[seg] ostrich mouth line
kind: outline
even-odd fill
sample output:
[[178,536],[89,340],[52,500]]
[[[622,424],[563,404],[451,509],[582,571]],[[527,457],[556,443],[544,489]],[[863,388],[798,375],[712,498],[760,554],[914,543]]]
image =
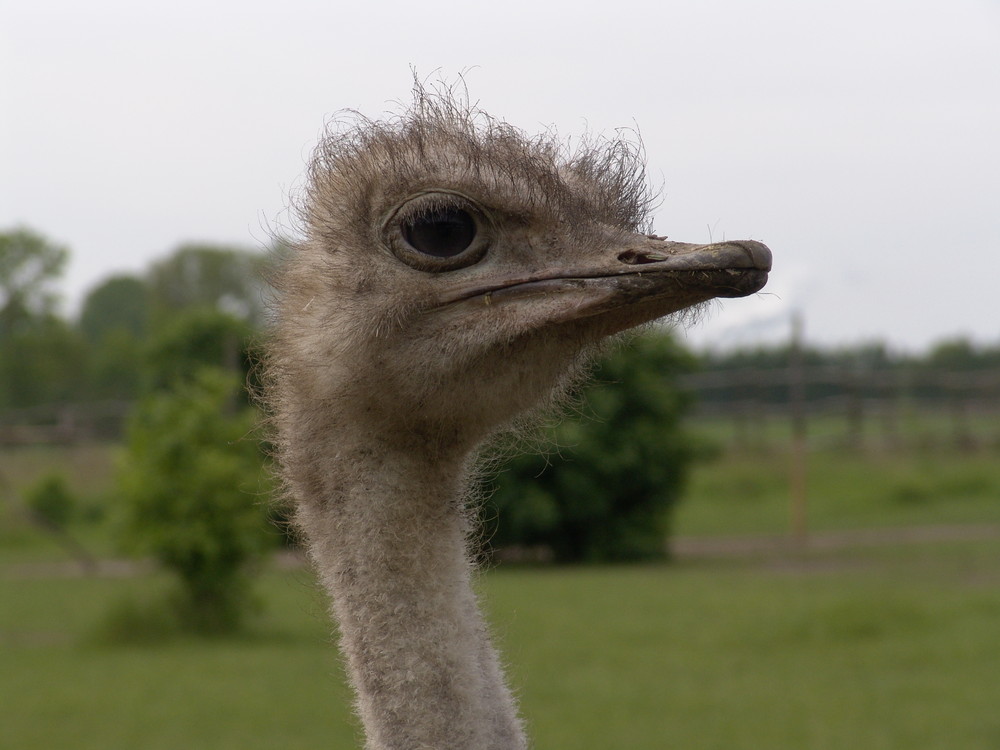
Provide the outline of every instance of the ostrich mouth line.
[[512,281],[463,291],[443,301],[440,307],[478,299],[485,305],[526,297],[589,290],[619,291],[623,297],[636,299],[648,296],[654,297],[676,295],[686,297],[694,295],[707,299],[715,297],[736,298],[750,295],[764,287],[768,278],[768,270],[750,267],[737,268],[712,268],[689,270],[648,269],[606,274],[543,277]]

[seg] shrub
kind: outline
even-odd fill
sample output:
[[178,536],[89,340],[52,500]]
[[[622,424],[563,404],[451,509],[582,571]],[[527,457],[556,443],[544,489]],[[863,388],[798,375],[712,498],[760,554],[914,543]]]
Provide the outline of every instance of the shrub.
[[28,508],[39,522],[54,530],[63,530],[71,520],[75,510],[76,504],[75,498],[69,489],[63,476],[56,474],[50,474],[43,477],[28,490],[25,498]]
[[125,541],[136,551],[151,555],[177,576],[182,586],[175,603],[179,613],[195,631],[225,631],[237,628],[250,603],[249,567],[266,549],[269,539],[262,494],[266,496],[262,456],[252,435],[255,413],[240,399],[234,380],[222,371],[207,369],[171,390],[152,394],[138,405],[128,431],[125,461],[119,476],[123,515],[121,529]]
[[681,428],[681,418],[690,400],[676,385],[676,375],[691,367],[691,359],[668,335],[660,334],[639,338],[612,354],[595,370],[597,384],[584,393],[580,418],[563,422],[549,431],[559,453],[548,456],[526,456],[515,459],[499,477],[490,505],[495,507],[487,532],[494,547],[545,547],[558,562],[652,559],[665,556],[670,510],[682,490],[695,449]]

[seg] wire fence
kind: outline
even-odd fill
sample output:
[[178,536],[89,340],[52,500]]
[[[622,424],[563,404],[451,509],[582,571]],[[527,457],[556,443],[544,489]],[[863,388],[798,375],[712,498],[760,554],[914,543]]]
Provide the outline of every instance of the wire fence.
[[133,404],[126,400],[110,400],[101,402],[52,404],[20,409],[13,409],[0,413],[0,447],[39,444],[54,444],[58,445],[100,441],[112,441],[120,439],[124,432],[126,421]]
[[[715,431],[733,448],[750,449],[789,444],[797,419],[807,424],[810,445],[836,445],[864,449],[947,446],[964,449],[1000,447],[1000,370],[953,371],[911,370],[862,371],[845,366],[800,367],[793,363],[786,367],[713,370],[686,375],[679,379],[680,387],[693,395],[692,421]],[[0,412],[0,446],[70,443],[121,440],[133,402],[124,399],[97,402],[55,404]]]
[[810,444],[835,444],[860,449],[886,449],[912,447],[952,447],[962,449],[1000,448],[1000,370],[962,372],[921,370],[860,371],[845,366],[799,367],[792,366],[762,370],[751,368],[702,372],[683,377],[680,384],[695,396],[694,420],[718,426],[733,447],[750,449],[789,441],[797,417],[807,423]]

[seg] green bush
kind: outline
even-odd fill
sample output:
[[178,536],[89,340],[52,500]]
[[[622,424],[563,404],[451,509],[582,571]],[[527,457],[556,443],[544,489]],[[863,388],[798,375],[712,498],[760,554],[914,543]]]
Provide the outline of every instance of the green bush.
[[29,509],[39,521],[52,529],[65,529],[72,518],[76,505],[76,501],[63,476],[56,474],[50,474],[43,477],[28,490],[25,498]]
[[123,514],[121,531],[125,541],[137,552],[150,554],[178,577],[182,587],[175,603],[179,613],[194,630],[225,631],[237,628],[250,603],[249,567],[269,546],[269,533],[265,518],[266,480],[262,467],[263,459],[253,434],[255,414],[241,399],[232,376],[207,368],[174,389],[150,395],[137,406],[128,431],[125,462],[119,477]]
[[250,373],[251,365],[247,348],[252,331],[247,323],[225,312],[210,308],[191,308],[176,312],[156,328],[144,352],[143,363],[148,390],[169,389],[185,381],[204,368],[217,368],[240,373],[245,377]]
[[546,456],[526,456],[515,459],[499,477],[490,504],[487,534],[493,548],[517,547],[544,548],[560,562],[656,559],[665,555],[670,510],[682,490],[695,449],[682,429],[680,420],[690,400],[676,385],[676,376],[691,367],[691,359],[668,335],[658,334],[638,338],[603,361],[595,373],[596,384],[584,392],[579,419],[566,421],[551,429],[549,437],[559,452]]

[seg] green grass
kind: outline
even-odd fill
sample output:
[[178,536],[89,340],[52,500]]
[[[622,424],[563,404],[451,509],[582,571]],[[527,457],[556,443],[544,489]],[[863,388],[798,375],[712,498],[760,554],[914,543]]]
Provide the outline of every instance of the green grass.
[[[808,506],[810,527],[815,530],[951,524],[1000,523],[1000,462],[997,448],[982,447],[972,452],[946,445],[866,452],[825,445],[824,438],[841,428],[829,419],[815,421],[808,456]],[[94,555],[105,556],[119,553],[106,521],[111,501],[115,447],[108,445],[85,445],[73,447],[34,447],[0,452],[0,563],[70,557],[64,546],[28,523],[18,494],[49,472],[62,473],[79,499],[78,517],[70,531]],[[694,465],[689,486],[674,515],[674,534],[685,536],[765,534],[783,534],[789,530],[789,451],[782,432],[788,423],[771,419],[768,430],[775,432],[752,451],[725,450]],[[698,440],[726,446],[726,424],[717,421],[695,423]],[[939,423],[939,435],[948,425]]]
[[16,492],[22,491],[40,478],[53,470],[63,473],[72,478],[75,490],[83,496],[93,496],[108,493],[112,485],[116,446],[103,443],[80,443],[66,446],[36,446],[8,447],[0,451],[0,479],[6,489]]
[[3,728],[1,746],[15,748],[198,748],[355,747],[356,729],[349,710],[349,694],[342,681],[322,601],[306,573],[265,576],[260,589],[267,608],[247,634],[223,640],[176,636],[145,645],[107,643],[106,620],[127,599],[146,600],[165,583],[156,575],[132,579],[0,580],[0,597],[14,604],[0,610],[0,694],[0,724]]
[[517,610],[516,629],[507,637],[524,684],[525,710],[541,748],[816,748],[995,748],[1000,737],[1000,719],[993,707],[1000,696],[995,670],[1000,651],[996,634],[1000,621],[1000,558],[997,547],[971,545],[866,557],[802,559],[771,569],[738,565],[537,572],[499,578],[499,602]]
[[[954,524],[1000,523],[1000,449],[984,446],[968,451],[947,445],[890,450],[859,451],[843,447],[823,447],[823,441],[814,432],[834,429],[828,422],[819,422],[812,431],[806,459],[809,526],[816,530]],[[676,535],[780,534],[789,531],[791,453],[787,439],[762,441],[754,450],[725,450],[694,465],[689,485],[673,517]],[[714,445],[722,444],[719,424],[700,425],[694,434]],[[780,429],[788,425],[779,422],[773,428]]]
[[[812,529],[835,529],[950,524],[1000,523],[1000,460],[989,454],[872,455],[824,452],[809,454],[807,498]],[[782,452],[753,455],[734,455],[696,465],[687,492],[676,510],[674,532],[679,535],[783,533],[789,529],[789,487],[790,457]]]
[[[902,407],[890,418],[885,415],[867,413],[861,421],[852,418],[845,409],[839,414],[830,411],[809,417],[807,429],[810,442],[816,450],[827,450],[846,447],[867,450],[950,450],[973,447],[996,450],[1000,445],[1000,422],[992,411],[977,412],[969,409],[960,416],[946,410],[922,411]],[[741,413],[737,411],[726,417],[703,415],[691,419],[690,424],[698,434],[717,444],[748,450],[778,450],[790,442],[793,427],[787,413]]]
[[[745,560],[685,562],[663,566],[505,569],[483,576],[481,587],[537,750],[680,747],[692,750],[981,749],[1000,747],[1000,540],[874,547]],[[102,511],[111,494],[112,447],[85,447],[1,452],[0,575],[0,748],[241,748],[357,748],[361,746],[321,596],[307,571],[269,572],[259,582],[262,609],[244,635],[225,639],[201,639],[168,633],[112,640],[167,588],[160,574],[116,579],[47,577],[29,564],[70,559],[64,549],[26,522],[17,505],[17,492],[53,468],[65,474],[85,509],[71,530],[98,555],[114,552]],[[943,444],[867,454],[838,447],[833,427],[818,425],[809,453],[810,523],[815,530],[963,523],[1000,523],[1000,462],[987,446],[968,453]],[[781,533],[788,529],[788,457],[779,439],[747,451],[729,451],[697,466],[675,522],[676,533],[690,535]]]
[[[1000,658],[1000,553],[996,543],[896,547],[750,563],[722,562],[662,566],[501,570],[484,576],[481,586],[537,748],[660,750],[664,747],[793,750],[856,747],[984,750],[1000,745],[1000,682],[995,677]],[[320,595],[306,572],[268,573],[260,587],[266,607],[246,636],[222,640],[176,637],[144,645],[114,645],[94,636],[123,597],[146,597],[164,584],[157,575],[115,580],[0,578],[0,695],[4,747],[142,748],[360,748]]]
[[77,500],[71,533],[92,554],[100,556],[116,552],[106,520],[109,498],[113,490],[117,447],[111,444],[84,443],[67,446],[27,446],[0,450],[0,562],[39,561],[71,557],[59,539],[43,532],[30,522],[23,498],[26,491],[45,476],[55,473],[65,478],[69,488]]

